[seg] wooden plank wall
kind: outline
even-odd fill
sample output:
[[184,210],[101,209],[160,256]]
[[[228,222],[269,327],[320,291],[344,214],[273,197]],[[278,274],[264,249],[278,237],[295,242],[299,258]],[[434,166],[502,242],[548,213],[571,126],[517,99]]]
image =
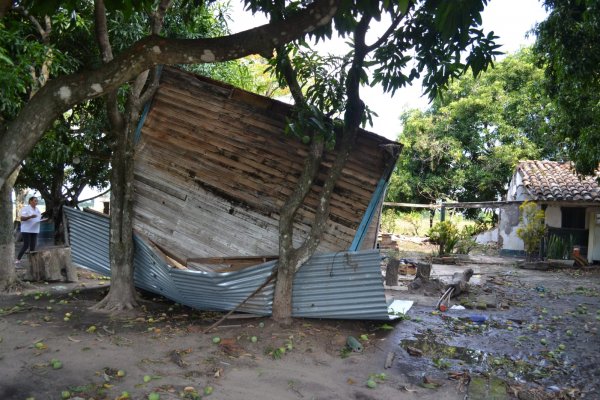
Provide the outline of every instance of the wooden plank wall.
[[[278,210],[296,185],[308,148],[297,140],[283,134],[286,114],[291,110],[289,105],[201,77],[166,67],[161,78],[161,83],[143,127],[141,139],[136,149],[135,172],[135,228],[150,239],[182,258],[198,257],[253,256],[278,253]],[[394,142],[363,131],[335,190],[331,204],[331,214],[323,240],[318,251],[337,251],[347,249],[351,243],[389,156],[380,147]],[[295,236],[298,241],[309,231],[319,191],[335,154],[327,154],[320,174],[295,224]]]

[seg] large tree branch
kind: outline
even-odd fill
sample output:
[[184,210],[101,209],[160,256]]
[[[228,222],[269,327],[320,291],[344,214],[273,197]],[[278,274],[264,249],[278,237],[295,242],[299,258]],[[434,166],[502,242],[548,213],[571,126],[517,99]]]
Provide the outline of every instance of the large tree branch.
[[158,35],[161,31],[163,26],[164,20],[165,15],[171,4],[173,0],[162,0],[157,7],[156,11],[152,15],[151,21],[152,27],[151,25],[151,30],[153,34]]
[[[101,55],[103,63],[108,63],[114,59],[108,31],[106,11],[104,0],[95,0],[94,5],[95,31],[95,35]],[[115,89],[108,94],[106,98],[107,114],[114,131],[123,125],[123,116],[118,107],[118,91]]]
[[[284,258],[286,252],[293,256],[294,252],[293,245],[293,224],[295,216],[310,191],[315,178],[317,176],[322,159],[324,146],[323,140],[313,135],[309,152],[304,162],[303,169],[296,185],[292,193],[286,200],[280,211],[279,231],[280,233],[280,258]],[[278,49],[281,71],[297,106],[301,107],[305,106],[306,101],[297,79],[297,75],[291,64],[289,56],[281,45]]]
[[335,159],[324,183],[311,229],[308,236],[302,245],[296,250],[297,268],[301,267],[316,250],[326,226],[330,211],[330,201],[336,184],[342,173],[348,159],[360,126],[364,110],[364,104],[360,98],[360,78],[365,58],[368,53],[368,48],[365,43],[366,34],[371,17],[365,15],[356,26],[354,34],[355,50],[352,65],[347,77],[346,86],[347,105],[344,117],[344,125],[340,145]]
[[51,22],[48,16],[45,17],[46,24],[46,28],[42,27],[38,20],[23,7],[19,6],[13,8],[14,10],[28,19],[38,32],[43,43],[47,44],[48,42],[51,29]]
[[382,45],[395,31],[397,27],[406,14],[400,14],[395,17],[391,24],[386,31],[377,41],[370,45],[366,47],[366,52],[368,53],[376,49]]
[[0,0],[0,18],[2,18],[7,14],[10,9],[12,5],[12,0]]
[[0,185],[4,184],[9,175],[31,150],[54,119],[73,106],[83,101],[110,93],[142,72],[156,65],[208,63],[227,61],[240,58],[248,55],[268,52],[279,45],[295,39],[321,26],[328,24],[338,8],[340,0],[318,0],[311,5],[283,21],[275,22],[246,31],[222,37],[205,39],[174,39],[162,38],[155,35],[144,38],[107,64],[94,71],[84,72],[60,77],[49,82],[25,105],[15,120],[8,124],[0,139]]

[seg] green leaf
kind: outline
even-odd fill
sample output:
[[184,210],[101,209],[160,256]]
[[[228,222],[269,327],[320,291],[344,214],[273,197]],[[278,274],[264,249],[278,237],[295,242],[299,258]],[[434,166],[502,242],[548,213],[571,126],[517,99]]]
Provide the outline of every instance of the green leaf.
[[403,14],[406,14],[407,11],[411,0],[398,0],[398,7],[399,11]]

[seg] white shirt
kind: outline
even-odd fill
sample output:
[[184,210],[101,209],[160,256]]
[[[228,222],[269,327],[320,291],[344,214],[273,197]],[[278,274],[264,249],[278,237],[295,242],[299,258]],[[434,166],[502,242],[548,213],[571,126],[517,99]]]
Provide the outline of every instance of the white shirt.
[[28,217],[33,215],[36,217],[21,222],[21,232],[30,233],[39,233],[40,229],[41,213],[38,207],[34,208],[29,204],[22,209],[21,214],[22,217]]

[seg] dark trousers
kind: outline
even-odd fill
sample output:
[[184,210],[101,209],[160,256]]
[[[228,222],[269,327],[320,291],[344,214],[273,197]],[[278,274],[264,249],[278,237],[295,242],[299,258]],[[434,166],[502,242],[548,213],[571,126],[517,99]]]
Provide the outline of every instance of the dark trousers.
[[19,252],[17,259],[20,260],[28,248],[29,248],[30,252],[35,250],[37,239],[38,234],[34,233],[22,232],[23,244],[22,248]]

